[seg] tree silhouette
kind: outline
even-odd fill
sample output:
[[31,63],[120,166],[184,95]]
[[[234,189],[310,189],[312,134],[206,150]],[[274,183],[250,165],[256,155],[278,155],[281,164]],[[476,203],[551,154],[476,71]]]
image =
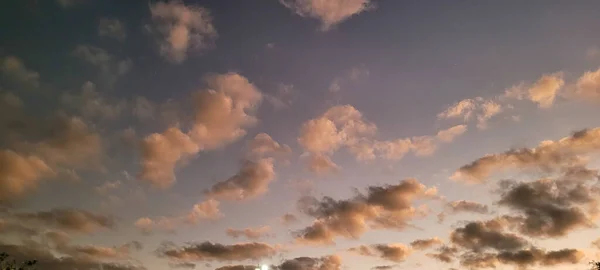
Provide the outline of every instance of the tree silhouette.
[[13,259],[14,260],[9,260],[9,255],[6,253],[0,253],[0,270],[24,270],[33,269],[33,266],[38,262],[35,260],[30,260],[22,262],[20,265]]
[[592,266],[591,270],[600,270],[600,261],[593,261],[590,263]]

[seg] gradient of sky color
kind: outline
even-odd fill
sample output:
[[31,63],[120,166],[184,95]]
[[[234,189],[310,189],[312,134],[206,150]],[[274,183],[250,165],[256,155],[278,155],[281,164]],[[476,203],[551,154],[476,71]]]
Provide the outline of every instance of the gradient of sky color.
[[[406,269],[472,269],[464,263],[468,255],[490,253],[497,269],[518,269],[498,254],[538,248],[541,252],[528,269],[586,269],[588,261],[600,259],[599,217],[594,208],[600,201],[598,177],[600,145],[600,5],[598,1],[538,1],[259,0],[227,1],[8,0],[0,5],[0,247],[19,255],[17,250],[53,251],[40,261],[40,269],[169,269],[179,267],[229,270],[224,266],[269,264],[282,270],[301,269]],[[484,246],[476,249],[453,237],[466,223],[489,220],[504,215],[523,218],[531,209],[498,202],[511,188],[498,184],[507,179],[531,183],[542,178],[565,182],[561,174],[574,168],[589,168],[589,177],[573,177],[593,197],[578,201],[554,196],[549,205],[582,210],[588,225],[575,222],[561,234],[526,234],[517,220],[491,233],[523,238],[528,243],[513,250]],[[315,222],[325,223],[343,215],[342,210],[310,215],[305,198],[321,199],[323,195],[375,208],[362,231],[344,234],[346,219],[330,239],[306,241],[300,232]],[[370,205],[383,196],[368,199],[368,187],[410,184],[415,178],[423,190],[391,195],[390,199],[410,203],[395,215],[397,225],[376,228],[387,207]],[[463,167],[488,155],[501,155],[512,148],[539,152],[528,162],[513,156],[468,170]],[[294,268],[283,262],[299,257],[338,260],[342,263]],[[207,241],[225,246],[224,250],[182,255],[184,247]],[[443,246],[454,246],[458,249],[453,262],[443,262],[430,256]],[[411,245],[413,241],[438,237],[440,242],[422,251]],[[268,247],[267,255],[233,248],[251,243]],[[379,254],[375,245],[393,246],[402,243],[400,254]],[[450,206],[460,200],[481,208],[453,212]],[[572,133],[585,130],[590,141],[569,144],[560,138],[581,139]],[[545,260],[548,252],[567,249],[570,255],[554,261]],[[227,230],[257,229],[259,236],[248,238]],[[540,143],[548,139],[559,145],[545,153]],[[64,243],[47,236],[48,232],[70,235]],[[372,249],[370,255],[351,250],[363,245]],[[297,222],[282,223],[285,214],[296,216]],[[81,215],[83,210],[108,223]],[[65,257],[76,261],[68,267]],[[62,261],[51,256],[65,256]]]

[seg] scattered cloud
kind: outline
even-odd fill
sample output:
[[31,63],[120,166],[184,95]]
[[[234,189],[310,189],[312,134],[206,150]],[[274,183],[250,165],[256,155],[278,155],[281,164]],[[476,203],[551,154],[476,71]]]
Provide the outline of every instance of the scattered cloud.
[[423,214],[422,210],[412,205],[413,200],[420,198],[430,198],[435,195],[435,190],[427,187],[414,179],[406,179],[395,185],[369,187],[366,194],[359,194],[354,198],[346,200],[338,200],[328,197],[319,200],[313,197],[303,197],[299,202],[299,208],[306,214],[316,219],[313,224],[297,232],[297,241],[315,244],[332,244],[335,237],[342,237],[356,239],[366,231],[369,224],[371,228],[383,228],[401,230],[409,226],[409,221]]
[[18,86],[28,88],[37,88],[41,85],[39,81],[40,77],[39,73],[31,70],[26,67],[22,60],[16,57],[12,56],[8,56],[0,59],[0,72],[2,76],[2,79],[11,83],[15,86]]
[[226,245],[209,242],[204,242],[200,243],[194,243],[181,247],[170,245],[163,245],[157,252],[162,256],[174,261],[186,262],[221,261],[225,262],[234,261],[254,260],[272,256],[277,252],[277,248],[265,243],[255,242]]
[[434,246],[443,244],[443,243],[439,238],[435,237],[434,238],[424,239],[419,239],[411,242],[410,245],[413,249],[422,250],[430,248]]
[[250,156],[258,156],[256,157],[270,156],[275,155],[273,156],[285,155],[291,153],[291,149],[288,145],[284,144],[282,145],[277,142],[269,135],[265,133],[259,133],[247,144],[248,150]]
[[452,176],[452,179],[459,180],[465,180],[469,182],[480,183],[486,181],[489,176],[496,172],[509,169],[540,169],[546,171],[558,171],[570,168],[583,162],[578,155],[594,153],[600,145],[600,128],[577,131],[568,137],[563,138],[557,141],[544,141],[534,148],[525,148],[510,150],[503,153],[487,155],[459,168]]
[[190,53],[197,52],[201,52],[214,46],[214,43],[218,35],[215,28],[212,23],[212,17],[208,9],[195,5],[185,5],[183,1],[174,0],[167,2],[160,1],[150,5],[150,10],[152,17],[152,31],[156,36],[161,56],[169,61],[173,63],[181,63],[185,61]]
[[271,104],[276,110],[290,107],[292,105],[293,101],[294,90],[294,86],[290,84],[278,84],[276,92],[273,94],[265,94],[265,100]]
[[269,226],[262,226],[264,227],[255,228],[235,229],[229,228],[226,230],[226,234],[231,237],[236,239],[242,237],[242,236],[248,239],[249,240],[257,240],[268,236],[271,229]]
[[274,180],[275,174],[273,166],[273,159],[269,158],[264,158],[255,162],[251,161],[246,161],[245,163],[237,174],[223,181],[214,184],[206,193],[208,197],[221,200],[244,200],[254,198],[267,192],[269,184]]
[[68,107],[74,108],[79,114],[86,118],[90,118],[113,119],[119,117],[127,108],[127,103],[123,100],[111,100],[105,97],[98,92],[94,83],[88,81],[83,84],[80,93],[74,94],[64,93],[61,98],[62,103]]
[[492,99],[485,99],[481,97],[477,97],[473,99],[464,99],[450,106],[445,110],[438,114],[438,119],[451,119],[458,118],[462,119],[465,123],[473,119],[477,120],[477,127],[480,129],[485,129],[489,120],[495,116],[501,113],[504,109],[500,103]]
[[411,248],[405,245],[401,244],[375,244],[377,245],[365,246],[363,245],[359,247],[355,248],[351,248],[350,250],[364,256],[377,257],[394,262],[401,262],[405,260],[412,252]]
[[582,76],[578,78],[572,90],[567,93],[567,96],[580,100],[597,103],[600,102],[600,69],[593,71],[589,71],[585,72]]
[[118,60],[104,49],[89,45],[79,45],[71,52],[74,56],[92,65],[98,69],[100,74],[99,82],[110,88],[114,87],[115,83],[117,82],[118,78],[123,76],[130,71],[133,66],[133,63],[131,59]]
[[298,223],[299,221],[297,217],[295,215],[287,213],[288,214],[284,214],[280,219],[281,223],[285,226],[288,226],[295,223]]
[[374,7],[374,4],[369,0],[352,0],[348,1],[344,0],[333,0],[329,1],[311,0],[279,0],[281,4],[282,4],[295,13],[300,16],[314,18],[321,21],[321,30],[324,31],[330,30],[334,26],[348,19],[353,16],[370,9]]
[[6,203],[24,195],[29,192],[36,189],[41,179],[45,177],[53,174],[53,171],[43,160],[36,156],[25,156],[10,150],[2,150],[0,153],[0,203]]
[[124,24],[120,20],[112,18],[101,18],[98,25],[98,35],[101,37],[106,37],[113,38],[120,41],[124,41],[127,35],[126,30]]
[[445,142],[451,142],[457,137],[463,134],[467,131],[467,126],[465,125],[457,125],[444,130],[442,130],[437,133],[437,138],[442,141]]
[[192,211],[188,215],[188,221],[194,224],[201,219],[217,219],[223,216],[222,215],[219,209],[220,204],[217,200],[209,199],[202,202],[198,203],[193,206]]
[[38,226],[46,226],[70,232],[83,233],[90,233],[102,229],[113,229],[116,225],[114,218],[110,216],[93,213],[86,210],[70,208],[57,208],[51,210],[35,212],[22,212],[14,213],[14,218],[23,222],[30,224],[34,224]]
[[179,127],[171,127],[163,133],[154,133],[146,137],[141,143],[142,161],[142,170],[139,177],[157,187],[165,188],[170,187],[175,181],[174,168],[200,151],[212,150],[237,140],[246,134],[245,128],[253,125],[258,121],[253,114],[262,99],[260,91],[244,77],[235,73],[207,76],[207,89],[195,92],[192,97],[195,108],[194,119],[191,129],[186,134]]

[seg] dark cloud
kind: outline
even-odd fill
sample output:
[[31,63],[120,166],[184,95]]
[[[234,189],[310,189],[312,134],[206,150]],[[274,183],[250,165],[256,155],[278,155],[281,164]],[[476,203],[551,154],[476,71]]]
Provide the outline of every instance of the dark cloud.
[[519,214],[517,221],[517,226],[520,232],[526,235],[534,237],[558,237],[567,235],[571,231],[580,228],[588,228],[594,225],[590,216],[595,215],[598,205],[597,198],[600,194],[598,190],[586,184],[584,179],[575,179],[568,176],[566,178],[557,180],[545,179],[529,182],[520,182],[509,180],[501,182],[500,189],[502,193],[499,201],[499,205],[505,206]]
[[194,262],[201,261],[210,261],[214,260],[219,261],[240,261],[252,259],[258,259],[268,257],[274,255],[278,249],[268,244],[256,242],[227,245],[209,242],[201,242],[203,243],[191,244],[183,247],[179,247],[171,245],[163,245],[158,251],[159,255],[170,259],[176,261]]
[[370,268],[373,270],[388,270],[393,269],[397,266],[393,265],[380,265],[382,266],[377,266]]
[[298,204],[301,211],[317,219],[313,224],[297,233],[297,239],[304,242],[315,243],[332,243],[335,237],[356,238],[365,233],[368,224],[373,228],[403,229],[409,225],[409,221],[420,214],[419,209],[414,207],[412,202],[417,199],[430,197],[436,194],[436,189],[429,189],[415,179],[406,179],[396,185],[376,186],[369,187],[366,194],[358,194],[353,198],[345,200],[336,200],[327,196],[320,200],[313,197],[303,197]]
[[169,267],[175,269],[195,269],[196,265],[193,263],[186,262],[183,262],[179,263],[169,263]]
[[508,251],[521,249],[528,244],[525,239],[515,234],[503,232],[502,226],[497,219],[485,222],[477,221],[471,222],[454,230],[451,234],[450,239],[452,243],[458,246],[475,251],[481,251],[489,249],[492,249],[500,251]]
[[283,225],[288,226],[294,223],[295,223],[299,222],[298,218],[295,215],[287,213],[288,214],[285,214],[280,218],[281,222]]
[[45,249],[29,246],[5,244],[0,244],[0,250],[9,254],[11,258],[17,261],[22,261],[34,259],[38,261],[37,264],[48,270],[61,270],[68,269],[91,270],[103,269],[106,270],[143,270],[147,268],[137,265],[122,263],[117,263],[100,261],[89,257],[69,256],[56,257],[52,253]]
[[317,258],[307,257],[300,257],[288,260],[279,265],[274,267],[275,270],[341,270],[342,268],[341,257],[334,255]]
[[249,265],[235,265],[231,266],[225,266],[217,268],[216,270],[254,270],[258,267],[250,265]]
[[437,249],[437,253],[428,253],[427,256],[435,259],[442,262],[446,263],[450,263],[454,261],[459,251],[458,248],[452,246],[448,246],[444,245],[444,246],[440,247]]
[[462,200],[456,201],[450,202],[446,205],[450,210],[453,213],[464,212],[468,212],[482,214],[488,214],[489,212],[488,206],[486,205],[471,201]]

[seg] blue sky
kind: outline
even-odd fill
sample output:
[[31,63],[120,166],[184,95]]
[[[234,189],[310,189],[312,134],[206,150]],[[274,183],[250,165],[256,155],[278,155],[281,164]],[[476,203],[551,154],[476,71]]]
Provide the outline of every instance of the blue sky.
[[600,7],[595,1],[391,1],[382,0],[154,1],[31,0],[0,3],[0,98],[0,247],[19,259],[38,256],[42,269],[251,269],[262,263],[274,269],[474,269],[492,265],[499,269],[527,268],[585,269],[588,261],[600,259],[600,241],[597,237],[598,157],[600,146],[600,37],[597,32]]

